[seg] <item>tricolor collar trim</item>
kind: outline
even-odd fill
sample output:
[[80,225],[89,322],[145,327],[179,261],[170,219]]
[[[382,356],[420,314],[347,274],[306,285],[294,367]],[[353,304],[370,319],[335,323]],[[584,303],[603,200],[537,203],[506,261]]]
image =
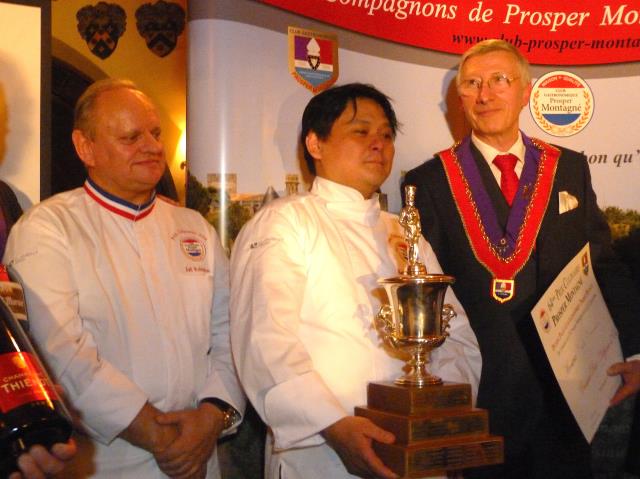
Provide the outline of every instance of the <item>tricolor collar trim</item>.
[[133,221],[138,221],[150,214],[155,204],[156,194],[154,190],[151,199],[142,205],[138,205],[128,202],[109,193],[99,187],[88,177],[84,184],[84,188],[87,194],[101,206],[114,213]]

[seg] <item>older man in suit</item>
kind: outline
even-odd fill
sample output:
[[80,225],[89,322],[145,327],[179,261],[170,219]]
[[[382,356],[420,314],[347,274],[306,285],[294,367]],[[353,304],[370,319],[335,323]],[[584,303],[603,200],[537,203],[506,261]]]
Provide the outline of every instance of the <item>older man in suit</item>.
[[505,436],[505,465],[472,472],[467,477],[514,478],[592,478],[589,448],[563,398],[530,316],[531,308],[565,265],[589,241],[597,279],[619,330],[623,352],[628,361],[610,366],[609,373],[623,375],[624,385],[611,400],[614,405],[640,389],[640,361],[634,360],[640,352],[640,304],[629,295],[630,279],[611,251],[609,228],[597,205],[585,156],[526,136],[519,129],[519,114],[530,98],[531,86],[528,63],[516,48],[504,41],[488,40],[475,45],[462,56],[457,77],[457,89],[464,114],[472,129],[471,135],[405,175],[404,183],[418,186],[416,204],[420,211],[423,232],[434,248],[444,271],[457,277],[454,290],[466,311],[481,348],[483,366],[477,404],[490,410],[491,432]]

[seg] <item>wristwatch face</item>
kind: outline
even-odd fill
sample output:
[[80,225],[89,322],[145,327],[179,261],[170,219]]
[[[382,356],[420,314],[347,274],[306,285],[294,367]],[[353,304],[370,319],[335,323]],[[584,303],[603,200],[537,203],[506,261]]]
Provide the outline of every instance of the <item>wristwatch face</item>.
[[228,429],[234,426],[240,419],[240,415],[236,409],[225,401],[217,398],[205,398],[200,402],[207,402],[213,405],[219,409],[223,414],[223,426],[224,430]]
[[224,426],[225,430],[232,427],[240,420],[240,416],[238,412],[230,405],[225,412],[224,410]]

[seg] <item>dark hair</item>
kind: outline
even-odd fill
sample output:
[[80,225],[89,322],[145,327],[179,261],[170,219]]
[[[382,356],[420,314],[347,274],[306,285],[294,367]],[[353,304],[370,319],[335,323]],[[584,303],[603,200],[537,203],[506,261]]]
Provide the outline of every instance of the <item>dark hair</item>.
[[395,137],[399,126],[395,112],[388,97],[371,85],[356,83],[351,83],[340,86],[330,88],[314,96],[307,105],[302,115],[300,139],[303,147],[305,160],[309,170],[312,174],[316,174],[314,159],[307,149],[305,140],[309,132],[314,132],[320,139],[325,140],[329,136],[332,126],[350,102],[355,111],[357,98],[364,98],[372,100],[378,104],[383,110]]

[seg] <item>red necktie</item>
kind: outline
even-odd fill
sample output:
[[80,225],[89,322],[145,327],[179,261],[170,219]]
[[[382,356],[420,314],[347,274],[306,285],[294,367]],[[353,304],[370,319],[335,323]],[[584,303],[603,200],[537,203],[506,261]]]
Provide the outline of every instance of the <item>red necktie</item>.
[[493,161],[494,164],[498,167],[501,172],[500,188],[509,206],[511,206],[517,190],[519,179],[515,172],[515,168],[518,158],[512,154],[507,154],[505,155],[497,155]]

